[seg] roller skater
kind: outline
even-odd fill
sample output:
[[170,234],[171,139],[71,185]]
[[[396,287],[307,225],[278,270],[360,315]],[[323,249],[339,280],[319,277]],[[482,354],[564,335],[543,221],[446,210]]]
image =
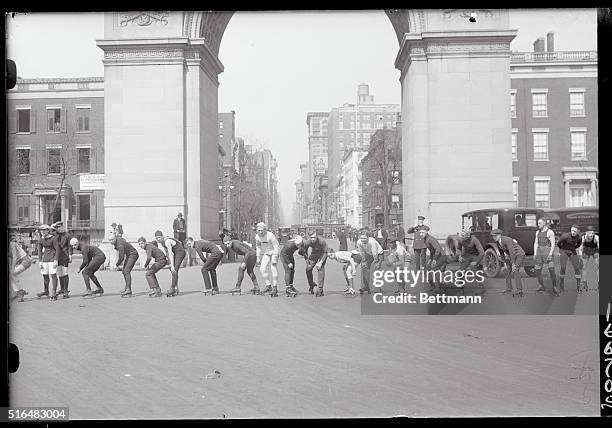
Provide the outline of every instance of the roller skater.
[[[93,295],[101,295],[105,292],[94,273],[106,262],[106,257],[102,251],[97,247],[89,245],[84,242],[79,242],[77,238],[71,238],[70,244],[74,250],[78,250],[82,253],[83,261],[77,273],[82,273],[86,287],[86,292],[81,296],[85,297]],[[90,285],[90,280],[93,281],[97,288],[92,293]]]
[[[118,231],[115,236],[110,242],[118,252],[118,258],[116,264],[116,270],[121,269],[125,281],[125,289],[119,293],[123,297],[128,297],[132,296],[131,281],[132,281],[131,272],[135,264],[139,257],[138,251],[122,237],[122,233]],[[123,265],[122,270],[121,265]]]
[[9,265],[9,280],[11,287],[15,293],[13,299],[17,299],[19,303],[24,301],[24,296],[29,294],[19,286],[19,282],[15,277],[21,274],[31,266],[31,259],[30,257],[17,242],[11,240],[9,243],[8,259]]
[[[268,231],[265,223],[261,222],[256,225],[256,243],[257,265],[260,266],[260,271],[264,279],[266,286],[262,294],[271,293],[270,297],[278,297],[277,285],[278,277],[277,265],[280,247],[277,239],[273,232]],[[268,267],[269,265],[272,278],[271,283],[269,278]]]
[[302,236],[298,234],[288,241],[283,247],[280,253],[280,257],[283,264],[285,274],[284,275],[284,279],[286,287],[286,297],[297,297],[298,292],[293,285],[295,270],[295,262],[294,255],[295,251],[299,251],[300,255],[304,255],[304,242]]
[[[309,239],[304,248],[304,253],[308,255],[308,249],[311,249],[307,259],[306,273],[309,284],[309,291],[312,295],[315,287],[317,287],[316,297],[324,296],[325,266],[327,258],[327,245],[324,239],[314,232],[310,234]],[[318,284],[314,282],[312,272],[315,267],[318,272]]]
[[238,276],[235,288],[230,291],[233,295],[236,293],[241,294],[241,286],[244,276],[245,270],[253,283],[253,288],[250,293],[259,294],[260,289],[259,288],[257,279],[254,270],[257,260],[257,254],[255,250],[245,243],[226,236],[224,239],[224,244],[226,248],[231,249],[235,254],[243,256],[243,260],[238,269]]
[[[204,295],[214,295],[219,293],[216,274],[216,268],[223,258],[224,252],[221,248],[212,242],[205,240],[194,241],[192,237],[187,238],[187,244],[189,247],[193,247],[204,264],[201,270],[205,286]],[[203,254],[207,252],[208,258]]]
[[357,250],[347,251],[339,251],[335,252],[333,249],[329,249],[328,256],[331,260],[335,260],[342,264],[343,273],[346,284],[346,288],[343,293],[348,296],[357,294],[354,288],[354,277],[357,271],[357,267],[361,262],[362,258]]
[[166,251],[172,278],[171,286],[166,295],[168,297],[172,297],[179,294],[178,283],[178,272],[186,255],[185,247],[184,249],[182,242],[177,239],[164,236],[162,232],[158,230],[155,233],[155,238],[159,246],[160,246]]
[[371,268],[373,263],[376,262],[374,266],[377,270],[381,268],[384,251],[383,249],[373,237],[369,237],[364,229],[360,234],[360,238],[357,244],[357,249],[362,257],[361,270],[361,274],[362,286],[359,290],[360,294],[371,293],[370,286]]
[[545,264],[547,264],[553,288],[553,293],[556,297],[560,294],[556,284],[556,276],[553,258],[553,253],[555,246],[555,236],[553,231],[548,227],[548,223],[546,219],[541,217],[537,221],[539,230],[536,233],[534,244],[534,264],[537,276],[539,287],[535,292],[540,293],[545,291],[542,274],[542,270]]
[[[506,264],[506,289],[502,294],[510,294],[516,297],[523,297],[523,290],[520,269],[523,265],[525,257],[525,252],[518,242],[510,237],[502,235],[502,231],[499,229],[495,229],[490,232],[495,242],[497,242],[499,250]],[[512,276],[514,276],[516,289],[513,293],[512,280]]]
[[[394,270],[398,269],[403,270],[406,264],[406,260],[408,253],[405,248],[400,241],[396,238],[392,238],[389,242],[390,246],[390,250],[389,255],[387,261],[387,266],[394,267]],[[397,287],[394,294],[398,295],[406,291],[406,282],[402,281],[397,282]],[[382,292],[382,286],[380,291]]]
[[581,254],[584,266],[582,270],[581,285],[581,289],[586,292],[588,292],[588,287],[586,273],[590,261],[592,261],[593,271],[595,272],[597,279],[597,290],[599,290],[599,236],[595,234],[595,230],[592,226],[588,226],[585,234],[582,239]]
[[72,256],[73,250],[70,243],[72,236],[67,233],[64,225],[61,221],[53,224],[51,227],[55,232],[54,240],[55,252],[54,264],[60,287],[59,295],[60,293],[64,299],[69,297],[69,289],[68,291],[69,281],[68,267],[72,260]]
[[[428,229],[421,229],[419,232],[421,238],[426,248],[429,252],[430,257],[425,270],[425,275],[427,276],[427,280],[430,286],[430,292],[436,289],[436,282],[439,288],[441,288],[442,278],[442,270],[439,268],[444,265],[445,256],[442,248],[437,239],[430,235]],[[436,280],[437,274],[440,277]]]
[[581,279],[581,271],[580,260],[577,252],[582,244],[582,239],[578,225],[572,225],[569,233],[562,234],[557,243],[557,247],[559,248],[560,259],[559,288],[562,293],[564,289],[565,272],[568,260],[572,264],[574,271],[576,286],[578,293],[582,293],[580,281]]
[[[44,291],[37,294],[37,298],[47,297],[51,300],[56,300],[57,298],[56,294],[58,282],[55,260],[56,252],[56,244],[54,240],[54,230],[51,229],[50,226],[45,224],[40,226],[39,230],[41,235],[38,244],[39,263],[44,285]],[[49,288],[50,278],[52,282],[52,286],[51,295],[49,292]]]
[[[148,243],[145,237],[140,237],[138,240],[138,244],[140,248],[146,251],[147,258],[143,267],[148,270],[145,274],[145,278],[150,288],[149,297],[162,297],[162,291],[156,276],[156,273],[169,263],[164,252],[153,243]],[[149,269],[149,263],[151,262],[151,258],[155,259],[153,264]]]

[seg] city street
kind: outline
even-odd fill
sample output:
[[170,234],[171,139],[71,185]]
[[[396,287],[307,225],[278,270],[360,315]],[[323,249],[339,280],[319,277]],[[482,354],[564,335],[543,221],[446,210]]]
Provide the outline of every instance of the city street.
[[[221,294],[204,297],[200,267],[181,268],[179,282],[181,294],[174,298],[149,298],[143,271],[133,271],[134,298],[119,298],[124,285],[121,272],[104,271],[97,274],[106,291],[102,297],[84,299],[78,296],[84,289],[76,258],[71,267],[71,299],[54,301],[37,300],[34,295],[43,288],[38,265],[34,265],[18,279],[29,293],[24,303],[11,303],[11,341],[20,348],[21,368],[10,377],[11,406],[70,406],[70,418],[233,418],[413,416],[598,415],[597,317],[586,316],[361,316],[359,296],[345,298],[341,267],[330,259],[327,264],[326,295],[320,299],[308,294],[302,258],[297,260],[296,287],[301,293],[295,300],[284,297],[283,270],[279,267],[280,298],[248,295],[232,296],[227,292],[235,283],[237,263],[225,264],[217,269]],[[504,290],[503,277],[486,283],[492,292]],[[164,291],[169,288],[169,271],[157,274]],[[535,290],[536,279],[525,278],[525,290]],[[243,283],[243,292],[253,287],[248,276]]]

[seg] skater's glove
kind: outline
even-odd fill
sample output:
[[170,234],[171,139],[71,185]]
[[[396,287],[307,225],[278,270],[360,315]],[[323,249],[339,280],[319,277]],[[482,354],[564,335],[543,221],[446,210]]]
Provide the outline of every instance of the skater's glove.
[[58,262],[57,261],[53,261],[53,267],[56,268],[57,268],[58,264]]
[[293,269],[293,264],[291,263],[289,263],[288,266],[289,269]]
[[518,271],[518,267],[515,265],[513,265],[511,271],[512,273],[516,273]]
[[176,268],[171,266],[170,269],[172,273],[176,273]]

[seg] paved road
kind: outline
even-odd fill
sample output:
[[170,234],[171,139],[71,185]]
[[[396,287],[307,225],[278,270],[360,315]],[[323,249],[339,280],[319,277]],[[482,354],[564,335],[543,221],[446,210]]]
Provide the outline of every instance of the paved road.
[[[302,294],[294,299],[246,295],[232,296],[224,292],[234,286],[237,264],[225,264],[218,269],[221,295],[204,297],[199,267],[180,270],[181,296],[149,299],[143,271],[134,272],[133,290],[141,295],[124,300],[117,294],[124,287],[122,274],[108,270],[98,274],[107,294],[101,297],[85,299],[76,296],[85,288],[72,266],[70,288],[75,296],[64,301],[30,300],[10,306],[11,339],[21,350],[21,369],[10,377],[11,404],[15,406],[69,406],[72,418],[232,418],[413,416],[598,415],[597,321],[595,316],[361,316],[360,297],[344,297],[340,266],[329,260],[325,298]],[[36,264],[19,278],[32,297],[42,286]],[[303,261],[299,259],[296,286],[301,292],[307,290]],[[169,271],[159,273],[163,290],[169,288]],[[503,290],[503,279],[492,280],[486,287]],[[526,279],[526,289],[536,289],[535,279]],[[246,277],[242,289],[252,288]],[[217,369],[221,377],[206,376]]]

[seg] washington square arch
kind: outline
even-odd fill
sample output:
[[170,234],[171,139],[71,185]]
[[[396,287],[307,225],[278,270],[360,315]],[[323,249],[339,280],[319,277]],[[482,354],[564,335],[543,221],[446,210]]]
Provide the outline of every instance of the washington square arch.
[[[217,148],[218,76],[224,68],[218,57],[222,36],[233,14],[228,12],[105,12],[104,38],[96,43],[104,52],[105,108],[105,218],[107,230],[111,221],[120,219],[130,241],[173,218],[178,211],[186,213],[188,236],[214,238],[218,232]],[[419,213],[429,218],[436,236],[457,231],[460,214],[472,208],[512,205],[510,91],[510,43],[517,33],[509,28],[508,10],[385,10],[399,42],[395,66],[400,72],[402,122],[404,219],[414,219]]]

